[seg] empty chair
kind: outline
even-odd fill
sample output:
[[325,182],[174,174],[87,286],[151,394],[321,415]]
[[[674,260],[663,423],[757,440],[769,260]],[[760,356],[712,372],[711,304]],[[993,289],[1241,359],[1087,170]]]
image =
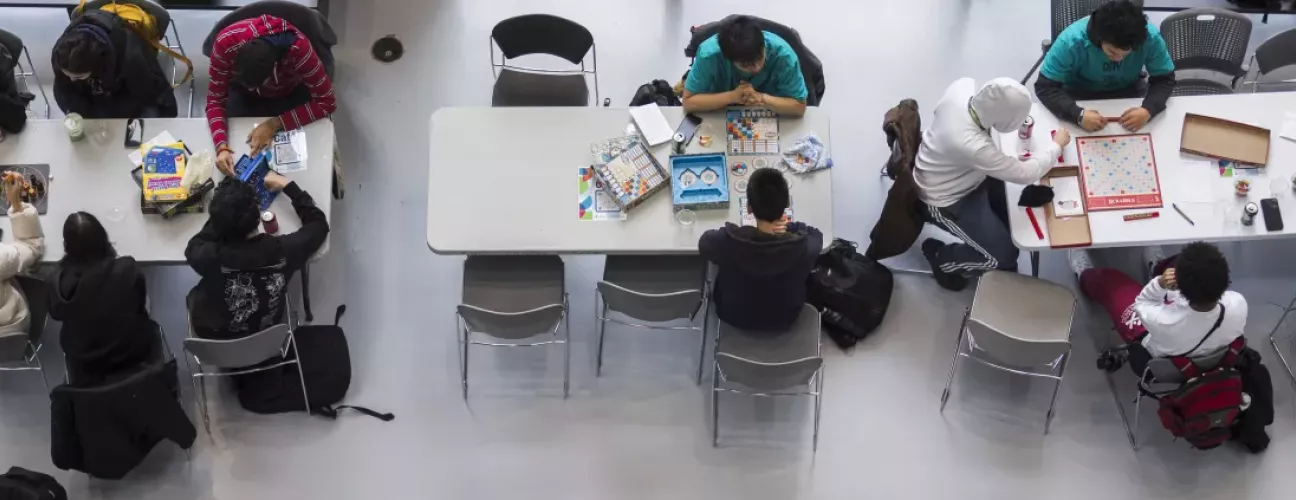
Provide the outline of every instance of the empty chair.
[[972,305],[965,314],[958,336],[958,341],[941,399],[942,413],[948,400],[959,359],[965,357],[990,367],[1013,373],[1056,380],[1045,424],[1045,435],[1049,431],[1058,392],[1071,351],[1070,330],[1076,300],[1074,294],[1063,286],[1019,274],[992,270],[980,278]]
[[0,371],[38,371],[48,393],[49,390],[48,382],[38,355],[42,345],[42,339],[47,321],[48,299],[45,281],[29,276],[19,275],[14,277],[23,295],[26,299],[30,321],[27,331],[0,335]]
[[[607,256],[603,278],[596,286],[596,317],[598,332],[598,352],[596,366],[596,376],[601,374],[605,337],[605,327],[608,322],[640,328],[668,330],[690,330],[700,332],[701,343],[697,377],[700,384],[704,361],[706,333],[706,262],[698,256]],[[703,318],[703,326],[668,326],[639,324],[609,316],[609,312],[615,312],[634,320],[652,323],[662,323],[680,319],[694,320],[700,311]]]
[[[753,16],[749,16],[760,29],[774,34],[783,39],[796,53],[808,92],[806,100],[806,106],[818,106],[826,92],[826,82],[821,61],[803,42],[797,30],[776,22]],[[700,45],[711,37],[719,33],[720,29],[739,15],[735,14],[714,22],[690,28],[690,41],[685,50],[686,57],[694,58]]]
[[[1051,38],[1041,42],[1042,54],[1039,58],[1021,81],[1024,86],[1039,68],[1052,44],[1063,30],[1075,22],[1090,15],[1096,8],[1105,3],[1117,0],[1051,0]],[[1142,0],[1134,0],[1135,4],[1140,6],[1143,4]]]
[[1230,79],[1228,84],[1207,78],[1178,79],[1174,96],[1231,93],[1238,80],[1245,75],[1246,71],[1243,66],[1252,29],[1252,22],[1243,15],[1228,10],[1211,8],[1197,8],[1186,10],[1170,15],[1160,24],[1160,31],[1174,64],[1177,74],[1187,70],[1198,70],[1221,74]]
[[1282,88],[1277,88],[1272,90],[1293,90],[1296,86],[1296,82],[1291,79],[1287,79],[1280,81],[1272,81],[1266,78],[1277,70],[1290,67],[1296,64],[1296,29],[1290,29],[1273,36],[1265,41],[1257,48],[1252,56],[1252,66],[1256,68],[1256,76],[1252,83],[1253,92],[1258,91],[1261,85],[1270,86],[1284,85]]
[[719,446],[719,394],[725,392],[760,397],[796,396],[812,396],[815,402],[813,421],[813,448],[817,450],[824,374],[821,343],[820,315],[811,305],[805,305],[793,326],[785,333],[753,332],[741,330],[720,322],[717,331],[713,376],[712,401],[713,446]]
[[[468,392],[469,358],[470,346],[528,347],[561,344],[564,352],[563,397],[569,394],[570,362],[570,326],[567,320],[568,305],[562,259],[553,255],[533,256],[469,256],[464,262],[462,302],[457,308],[456,325],[459,334],[462,394],[466,401]],[[475,340],[474,333],[490,338],[497,341]],[[566,326],[560,338],[558,332],[559,326]],[[538,336],[549,340],[535,340]]]
[[300,31],[309,39],[328,75],[332,77],[334,73],[335,61],[330,49],[338,43],[337,37],[324,15],[317,11],[296,2],[281,0],[260,0],[241,7],[226,15],[217,22],[203,43],[202,51],[204,55],[210,57],[217,34],[233,23],[265,15],[269,15],[283,19]]
[[[530,14],[510,18],[500,22],[492,30],[490,52],[492,71],[496,79],[493,89],[492,105],[501,107],[516,106],[589,106],[589,90],[585,78],[589,74],[594,79],[595,103],[599,100],[596,47],[591,32],[581,25],[561,17],[545,14]],[[559,57],[579,67],[564,69],[549,69],[518,66],[510,63],[510,59],[533,54],[544,54]],[[591,65],[587,70],[584,57],[590,53]],[[502,56],[498,63],[494,58],[497,46]]]
[[[38,90],[45,104],[45,110],[44,117],[48,119],[51,113],[51,104],[35,71],[29,52],[19,37],[8,31],[0,28],[0,81],[0,92],[7,93],[11,90],[28,94],[27,101],[32,100],[30,90],[34,89]],[[21,61],[26,60],[26,65]]]
[[[158,37],[155,41],[166,51],[177,52],[185,61],[178,60],[170,56],[171,61],[171,81],[172,87],[178,87],[187,82],[189,86],[189,96],[187,108],[188,117],[193,117],[193,103],[196,92],[196,84],[192,77],[193,67],[189,61],[177,30],[169,12],[159,4],[151,0],[91,0],[70,10],[70,17],[74,18],[89,10],[97,10],[107,5],[118,4],[135,5],[154,18],[156,30]],[[183,63],[187,65],[185,75],[179,76],[178,68]]]

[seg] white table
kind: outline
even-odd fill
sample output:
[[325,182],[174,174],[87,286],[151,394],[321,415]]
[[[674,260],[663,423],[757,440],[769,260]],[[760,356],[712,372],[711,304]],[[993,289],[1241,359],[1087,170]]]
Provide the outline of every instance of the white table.
[[[180,214],[167,221],[156,215],[145,215],[140,212],[140,189],[129,174],[135,167],[126,156],[131,151],[123,146],[126,120],[86,120],[87,138],[77,142],[70,141],[60,120],[30,120],[22,134],[8,135],[0,145],[0,164],[49,164],[51,174],[47,213],[41,217],[46,246],[44,262],[58,261],[63,256],[62,227],[67,216],[78,211],[92,213],[103,223],[119,254],[132,256],[142,263],[183,263],[188,240],[201,229],[207,219],[207,214]],[[308,166],[306,170],[286,175],[311,195],[324,214],[330,214],[334,133],[332,121],[324,120],[307,126]],[[165,130],[183,142],[194,152],[213,149],[206,119],[145,119],[145,140]],[[281,194],[270,207],[279,220],[280,235],[298,230],[300,222],[287,197]],[[230,135],[241,154],[247,147],[239,143],[260,120],[242,117],[231,121]],[[5,241],[12,241],[9,217],[0,217]],[[93,135],[102,122],[109,129],[106,140]],[[327,253],[327,241],[318,254]],[[215,179],[218,183],[223,176],[216,171]]]
[[[1248,201],[1259,203],[1262,198],[1271,197],[1270,179],[1290,180],[1296,172],[1296,143],[1278,137],[1285,111],[1296,111],[1296,93],[1262,93],[1221,96],[1172,97],[1169,101],[1168,108],[1139,132],[1151,133],[1158,174],[1165,204],[1162,208],[1100,211],[1089,213],[1093,247],[1126,247],[1183,243],[1200,240],[1219,241],[1296,237],[1296,200],[1288,187],[1278,197],[1285,224],[1283,231],[1269,232],[1265,228],[1263,215],[1258,215],[1253,226],[1240,225],[1240,207]],[[1184,115],[1188,112],[1217,117],[1268,128],[1272,133],[1268,165],[1256,176],[1222,178],[1214,160],[1179,152]],[[1035,211],[1046,237],[1038,239],[1024,211],[1015,205],[1023,186],[1007,184],[1013,242],[1021,249],[1034,252],[1050,249],[1050,244],[1042,209]],[[1035,123],[1033,141],[1049,140],[1049,131],[1057,128],[1057,119],[1037,102],[1032,112]],[[1123,111],[1140,103],[1138,99],[1081,102],[1081,107],[1099,110],[1106,116],[1119,116]],[[1097,133],[1080,132],[1079,126],[1068,125],[1074,136],[1127,134],[1119,124],[1112,123]],[[1239,178],[1252,180],[1250,197],[1240,198],[1233,195],[1233,182]],[[1018,149],[1017,134],[998,134],[1002,150],[1014,155]],[[1123,214],[1160,211],[1160,218],[1129,222],[1122,221]],[[1074,141],[1064,151],[1065,165],[1078,165]],[[1197,225],[1191,225],[1173,210],[1171,203],[1177,204]]]
[[[543,253],[552,254],[587,253],[611,254],[696,253],[698,237],[706,230],[723,226],[725,222],[739,223],[739,194],[731,191],[729,210],[698,210],[696,224],[686,228],[675,221],[669,187],[630,210],[626,221],[580,221],[577,217],[577,168],[591,164],[590,143],[623,135],[630,118],[627,109],[580,107],[560,108],[441,108],[430,119],[429,193],[426,242],[437,254]],[[833,236],[831,173],[830,169],[795,177],[791,189],[796,219],[821,229],[827,243]],[[827,143],[830,135],[828,113],[811,107],[803,119],[780,119],[780,139],[784,148],[812,130]],[[701,116],[716,131],[710,148],[702,148],[695,137],[687,153],[724,152],[723,113],[708,113]],[[672,127],[683,119],[682,108],[662,108]],[[652,148],[652,153],[668,169],[669,144]]]

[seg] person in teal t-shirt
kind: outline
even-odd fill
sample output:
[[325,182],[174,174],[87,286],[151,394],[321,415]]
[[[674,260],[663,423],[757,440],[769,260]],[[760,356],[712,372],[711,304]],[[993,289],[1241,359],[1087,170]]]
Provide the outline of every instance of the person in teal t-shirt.
[[[1118,118],[1121,125],[1132,132],[1140,129],[1154,116],[1164,110],[1175,86],[1174,65],[1165,43],[1157,29],[1148,22],[1140,7],[1128,0],[1119,0],[1099,6],[1091,15],[1072,24],[1059,34],[1044,59],[1035,87],[1037,97],[1051,112],[1066,121],[1078,124],[1088,131],[1098,131],[1107,125],[1106,119],[1096,110],[1080,108],[1074,101],[1144,97],[1141,106],[1128,109]],[[1141,74],[1145,67],[1149,78],[1144,83]]]
[[715,110],[734,105],[765,107],[785,116],[800,116],[804,114],[808,92],[796,53],[786,41],[774,34],[761,30],[749,16],[739,16],[699,46],[694,62],[685,82],[683,105],[687,112],[702,112]]

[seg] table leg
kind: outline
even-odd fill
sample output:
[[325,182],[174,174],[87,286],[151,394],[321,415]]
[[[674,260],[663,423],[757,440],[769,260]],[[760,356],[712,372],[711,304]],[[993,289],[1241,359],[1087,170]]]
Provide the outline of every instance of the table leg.
[[1031,268],[1032,277],[1038,278],[1039,272],[1039,262],[1040,254],[1036,251],[1030,252]]

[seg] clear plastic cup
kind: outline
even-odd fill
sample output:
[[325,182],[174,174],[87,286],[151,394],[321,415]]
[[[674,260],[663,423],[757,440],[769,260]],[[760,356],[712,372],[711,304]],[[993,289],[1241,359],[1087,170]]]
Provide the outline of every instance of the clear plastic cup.
[[700,147],[709,148],[714,140],[714,129],[710,124],[704,123],[697,129],[697,135]]
[[120,207],[112,207],[105,216],[105,220],[106,219],[112,222],[119,222],[123,220],[125,216],[125,210]]
[[1270,196],[1274,198],[1285,199],[1290,191],[1291,187],[1288,180],[1284,178],[1276,178],[1271,180],[1270,185]]
[[675,214],[676,221],[681,227],[690,228],[697,222],[697,216],[695,212],[689,209],[680,209]]

